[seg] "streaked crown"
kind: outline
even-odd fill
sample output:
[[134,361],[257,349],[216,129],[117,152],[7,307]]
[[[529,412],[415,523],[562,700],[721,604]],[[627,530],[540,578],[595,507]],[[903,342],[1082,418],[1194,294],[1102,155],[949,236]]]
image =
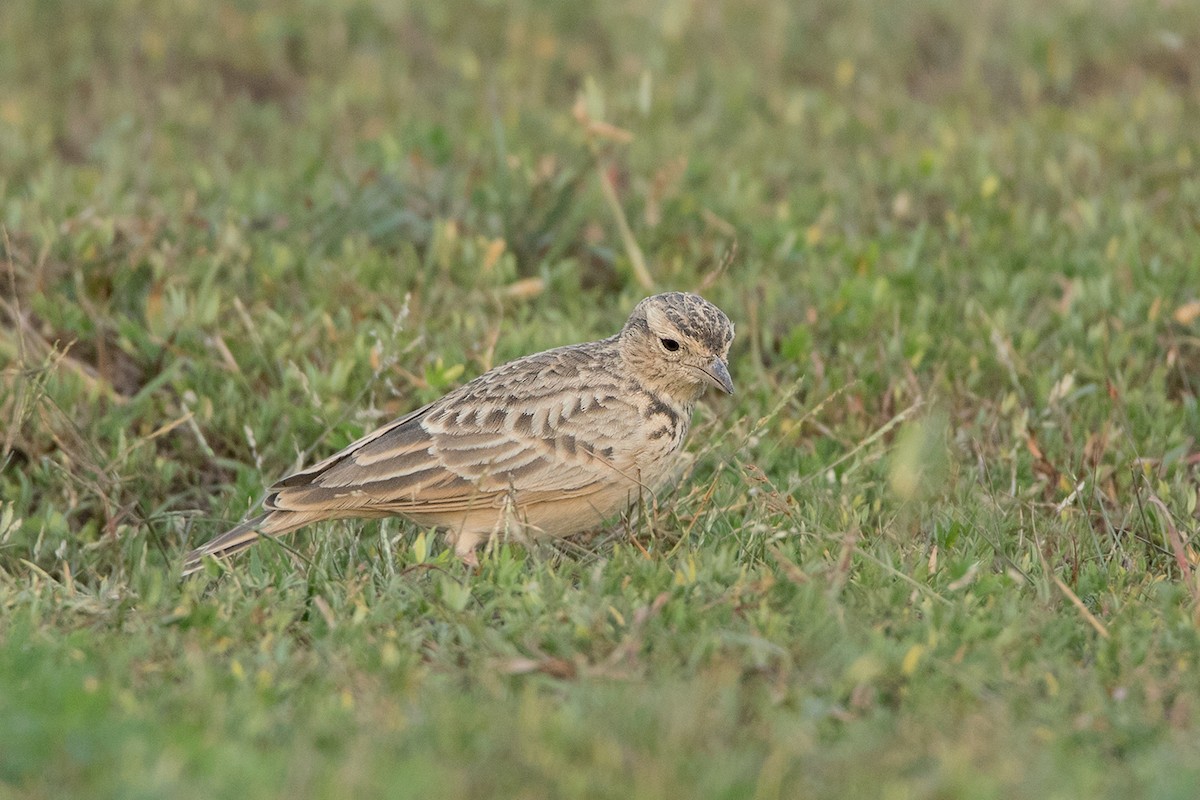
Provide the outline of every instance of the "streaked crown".
[[646,298],[635,307],[626,324],[625,328],[658,329],[668,325],[676,332],[713,355],[726,355],[734,337],[734,325],[721,309],[698,295],[682,292],[668,292]]

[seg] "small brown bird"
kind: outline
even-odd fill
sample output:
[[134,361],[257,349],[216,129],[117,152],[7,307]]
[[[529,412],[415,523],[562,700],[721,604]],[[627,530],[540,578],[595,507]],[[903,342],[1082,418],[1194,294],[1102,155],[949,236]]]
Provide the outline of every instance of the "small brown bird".
[[187,554],[183,575],[200,571],[204,556],[224,557],[245,549],[261,535],[280,536],[317,521],[352,517],[369,518],[399,515],[421,525],[444,529],[458,556],[473,565],[476,547],[482,540],[516,526],[529,536],[565,536],[591,528],[659,488],[669,478],[683,447],[695,402],[709,386],[733,394],[727,359],[735,328],[723,311],[697,295],[672,291],[647,298],[637,305],[619,334],[599,341],[556,348],[496,367],[432,403],[379,428],[330,457],[273,485],[263,504],[264,511]]

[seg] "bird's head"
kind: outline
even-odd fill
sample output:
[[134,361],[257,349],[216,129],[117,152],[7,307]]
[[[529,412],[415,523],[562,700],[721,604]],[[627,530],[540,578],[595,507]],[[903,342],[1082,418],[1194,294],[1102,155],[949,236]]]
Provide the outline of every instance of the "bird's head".
[[619,345],[624,359],[646,386],[685,403],[693,403],[710,385],[732,395],[734,389],[728,368],[728,352],[734,337],[734,326],[724,312],[698,295],[680,292],[669,292],[646,298],[636,306],[619,336]]

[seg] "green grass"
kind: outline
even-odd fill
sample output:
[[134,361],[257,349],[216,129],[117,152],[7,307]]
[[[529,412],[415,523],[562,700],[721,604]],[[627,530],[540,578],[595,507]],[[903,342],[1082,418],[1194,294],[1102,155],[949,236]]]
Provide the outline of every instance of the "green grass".
[[[1200,5],[1156,2],[816,2],[384,3],[43,2],[8,0],[0,17],[0,797],[575,797],[1192,798],[1200,781],[1200,442],[1200,65]],[[498,547],[472,575],[436,540],[399,521],[320,524],[281,548],[261,544],[215,579],[178,583],[181,553],[245,515],[269,482],[497,363],[530,351],[611,334],[646,289],[619,226],[625,218],[657,288],[700,289],[736,321],[735,399],[713,398],[697,411],[690,478],[642,519],[557,545]]]

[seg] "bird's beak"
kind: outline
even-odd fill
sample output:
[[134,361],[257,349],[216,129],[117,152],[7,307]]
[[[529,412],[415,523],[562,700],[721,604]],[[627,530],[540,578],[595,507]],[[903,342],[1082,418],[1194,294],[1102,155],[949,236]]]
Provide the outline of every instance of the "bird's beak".
[[713,385],[729,395],[734,394],[734,387],[725,360],[718,356],[713,358],[709,365],[703,370],[706,376]]

